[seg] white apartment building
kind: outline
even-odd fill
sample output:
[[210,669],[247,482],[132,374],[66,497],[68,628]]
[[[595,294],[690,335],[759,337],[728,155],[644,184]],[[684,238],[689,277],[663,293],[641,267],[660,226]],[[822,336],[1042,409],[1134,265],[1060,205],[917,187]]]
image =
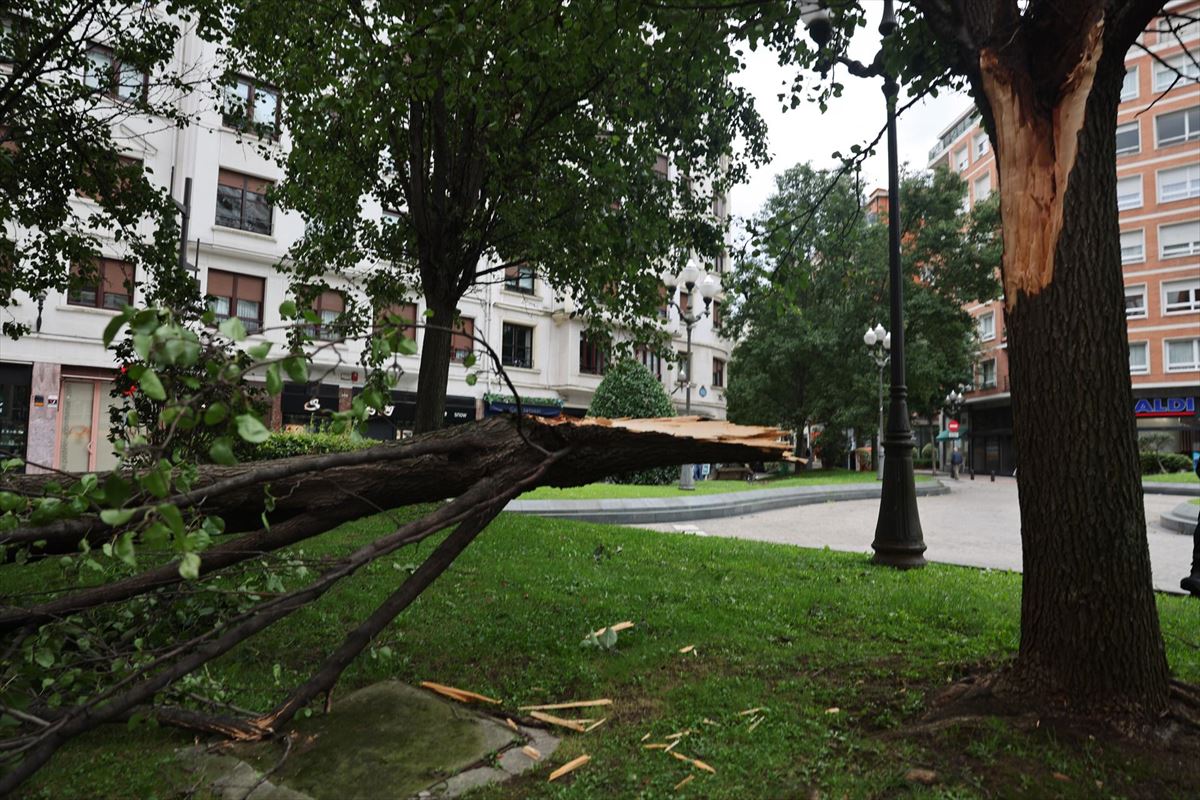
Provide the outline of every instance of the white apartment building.
[[[274,160],[261,152],[264,141],[240,134],[207,97],[187,96],[179,101],[195,122],[179,129],[160,119],[129,117],[118,123],[117,138],[127,157],[142,162],[149,179],[182,200],[185,180],[192,179],[188,259],[197,267],[201,289],[220,315],[237,314],[252,332],[247,345],[269,338],[283,345],[282,332],[253,332],[282,325],[277,308],[289,295],[289,279],[275,268],[304,231],[300,218],[266,203],[264,188],[284,177]],[[101,284],[93,289],[33,297],[17,293],[18,306],[0,310],[12,320],[28,324],[32,332],[18,341],[0,340],[0,449],[27,459],[28,469],[101,470],[112,466],[116,459],[107,440],[110,393],[117,364],[101,342],[102,331],[117,307],[142,302],[141,275],[128,276],[122,245],[110,238],[104,242]],[[464,325],[503,353],[507,371],[522,398],[535,398],[534,412],[583,415],[603,375],[605,358],[585,338],[586,323],[572,315],[572,306],[529,270],[511,270],[506,281],[474,288],[459,306]],[[268,419],[274,428],[309,425],[316,410],[346,409],[366,376],[359,363],[362,342],[346,341],[315,357],[307,385],[286,384]],[[712,315],[693,327],[692,413],[717,418],[725,417],[724,389],[730,344],[716,335]],[[508,408],[487,395],[509,393],[493,369],[482,369],[477,384],[468,386],[464,356],[476,347],[464,337],[453,342],[446,411],[447,423],[466,422]],[[396,358],[403,373],[393,393],[391,419],[371,421],[367,435],[390,439],[411,428],[423,332],[417,330],[418,355]],[[278,93],[248,77],[237,90],[256,122],[271,122],[278,117]],[[178,40],[174,69],[214,69],[216,48],[189,34]],[[332,320],[343,307],[346,296],[363,293],[352,281],[339,280],[337,292],[326,292],[315,305],[324,318]],[[675,370],[648,353],[641,358],[658,375],[682,412],[685,398]],[[684,329],[673,308],[662,319],[680,355],[684,350]],[[117,69],[106,50],[97,46],[92,61],[101,69]],[[425,310],[422,299],[416,296],[408,309],[414,319]],[[285,129],[270,147],[288,148],[290,140]],[[383,215],[383,208],[366,204],[363,213]],[[79,196],[74,201],[84,213],[91,201]],[[123,284],[131,276],[132,297]],[[726,214],[723,200],[715,212]]]

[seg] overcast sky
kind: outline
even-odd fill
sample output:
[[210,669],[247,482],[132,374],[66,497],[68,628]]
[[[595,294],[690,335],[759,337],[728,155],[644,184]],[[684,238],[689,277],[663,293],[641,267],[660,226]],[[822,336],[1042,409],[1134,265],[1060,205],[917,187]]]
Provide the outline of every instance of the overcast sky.
[[[779,68],[774,53],[762,48],[746,55],[747,68],[734,80],[754,93],[758,110],[767,123],[771,161],[751,173],[749,182],[731,190],[731,210],[735,217],[752,217],[774,190],[774,176],[797,163],[811,161],[817,168],[837,166],[830,153],[839,150],[847,154],[852,144],[866,145],[886,122],[881,80],[844,76],[842,97],[831,99],[827,113],[822,114],[815,103],[803,103],[794,110],[783,112],[777,94],[788,91],[795,68]],[[943,93],[937,98],[928,98],[902,114],[898,122],[898,147],[901,162],[922,170],[939,133],[971,104],[966,94]],[[864,190],[868,193],[877,186],[886,188],[887,171],[885,139],[875,156],[866,162],[863,172]],[[869,27],[857,36],[850,54],[862,61],[869,61],[879,43]]]

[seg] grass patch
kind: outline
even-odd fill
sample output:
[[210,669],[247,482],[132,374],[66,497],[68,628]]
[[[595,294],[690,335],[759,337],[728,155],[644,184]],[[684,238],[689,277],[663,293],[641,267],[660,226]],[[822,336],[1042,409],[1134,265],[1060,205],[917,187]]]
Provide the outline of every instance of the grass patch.
[[[675,497],[687,494],[706,495],[768,489],[777,489],[804,486],[873,483],[877,480],[874,472],[854,472],[843,469],[825,469],[802,475],[751,482],[740,480],[696,480],[694,492],[681,492],[676,485],[648,486],[606,483],[596,483],[567,488],[539,487],[521,496],[521,500],[578,500]],[[933,480],[930,476],[918,475],[915,480],[921,482]]]
[[[525,798],[807,797],[814,788],[824,797],[1092,797],[1100,780],[1106,796],[1187,797],[1196,767],[1160,772],[1142,756],[1063,741],[1049,731],[1018,733],[1000,721],[983,729],[951,730],[932,739],[884,739],[883,735],[920,716],[927,695],[973,669],[1009,658],[1017,650],[1020,575],[939,565],[903,572],[869,566],[864,556],[737,540],[689,536],[551,519],[504,515],[343,675],[337,694],[387,678],[440,681],[504,699],[505,707],[578,698],[608,696],[616,700],[608,724],[587,736],[571,735],[550,762],[517,780],[469,795],[490,800]],[[347,628],[371,611],[433,546],[428,542],[371,565],[340,587],[210,666],[210,673],[235,689],[231,703],[265,709],[310,671]],[[182,798],[188,783],[171,761],[173,750],[193,740],[179,731],[112,726],[73,741],[18,795],[35,798]],[[1170,666],[1184,680],[1200,682],[1200,620],[1193,599],[1158,597]],[[394,528],[394,520],[383,514],[345,526],[302,548],[310,558],[344,551]],[[684,728],[695,730],[676,749],[715,767],[676,795],[671,788],[690,771],[684,763],[640,745],[646,732],[655,741]],[[636,622],[611,652],[579,646],[587,632],[627,618]],[[547,784],[550,769],[586,751],[593,761],[562,783]],[[941,783],[934,789],[910,786],[902,777],[914,765],[935,769]],[[738,711],[758,706],[767,708],[754,731]]]
[[1200,479],[1194,471],[1182,471],[1184,472],[1151,474],[1142,476],[1143,482],[1154,483],[1169,483],[1200,484]]

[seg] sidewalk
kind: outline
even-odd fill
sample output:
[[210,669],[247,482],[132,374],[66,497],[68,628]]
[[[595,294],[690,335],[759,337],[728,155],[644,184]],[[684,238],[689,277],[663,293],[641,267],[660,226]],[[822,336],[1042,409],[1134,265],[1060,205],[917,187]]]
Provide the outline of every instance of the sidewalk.
[[[843,501],[879,499],[881,490],[878,481],[858,484],[820,485],[758,490],[719,494],[697,495],[680,492],[678,497],[605,499],[597,500],[514,500],[504,509],[509,512],[612,524],[651,524],[738,516],[805,505]],[[946,494],[950,490],[940,481],[916,483],[916,492],[919,497]]]

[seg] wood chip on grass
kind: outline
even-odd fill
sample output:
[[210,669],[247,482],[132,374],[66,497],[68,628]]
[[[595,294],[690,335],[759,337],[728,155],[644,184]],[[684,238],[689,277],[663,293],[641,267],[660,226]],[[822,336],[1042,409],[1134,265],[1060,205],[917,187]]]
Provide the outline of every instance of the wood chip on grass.
[[540,721],[579,732],[584,732],[586,729],[586,724],[577,720],[566,719],[541,712],[535,711],[530,713],[531,717]]
[[696,778],[694,773],[688,775],[673,787],[673,791],[678,791]]
[[764,707],[756,707],[737,712],[737,716],[748,716],[756,714],[763,711],[768,710]]
[[585,728],[584,733],[588,733],[600,727],[606,722],[608,718],[604,717],[594,722]]
[[630,621],[623,621],[606,627],[604,627],[594,632],[594,635],[598,637],[604,634],[606,631],[611,630],[618,633],[628,629],[634,627],[634,622]]
[[716,770],[705,762],[689,757],[677,752],[671,752],[670,755],[677,759],[691,764],[695,767],[711,774],[716,774]]
[[546,711],[579,708],[603,706],[611,706],[613,701],[607,698],[591,700],[566,702],[548,704],[520,706],[518,710],[525,711]]
[[521,752],[534,761],[540,761],[542,757],[541,753],[536,748],[527,745],[521,748]]
[[694,651],[695,647],[694,645],[689,645],[682,648],[677,651],[681,654],[686,654]]
[[515,731],[519,731],[518,725],[510,718],[506,718],[506,723],[508,727]]
[[549,776],[548,780],[551,782],[581,767],[590,761],[590,756],[585,754],[578,757],[556,769]]
[[499,705],[502,701],[492,698],[477,693],[462,689],[429,681],[423,681],[419,684],[425,688],[464,703],[475,701]]

